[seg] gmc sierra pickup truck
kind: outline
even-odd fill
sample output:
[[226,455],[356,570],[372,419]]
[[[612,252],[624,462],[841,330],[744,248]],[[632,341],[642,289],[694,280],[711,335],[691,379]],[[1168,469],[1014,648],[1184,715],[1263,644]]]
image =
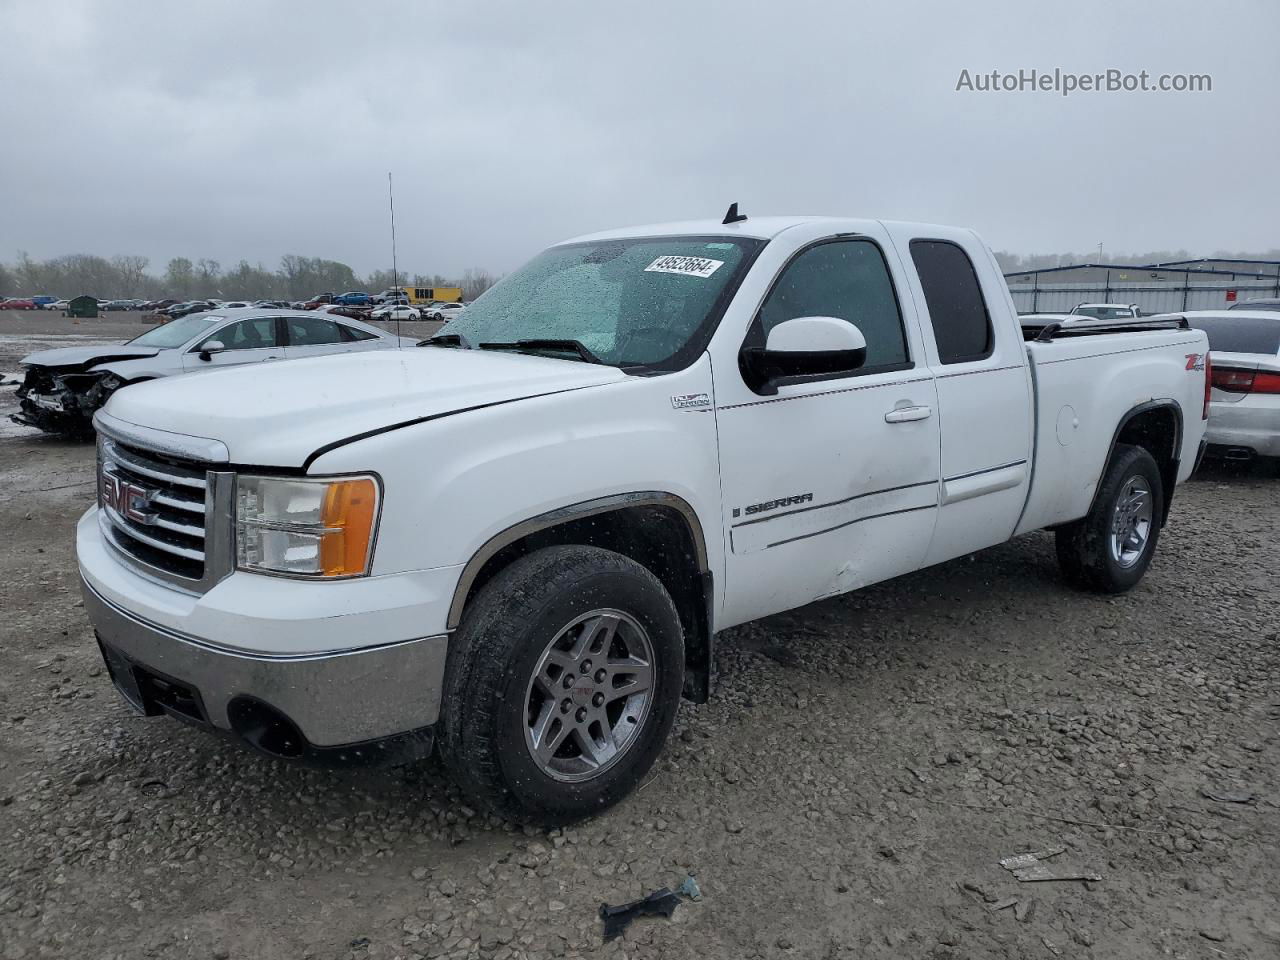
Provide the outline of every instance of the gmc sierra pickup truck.
[[1084,588],[1119,593],[1139,582],[1150,562],[1176,486],[1192,473],[1205,431],[1207,338],[1179,317],[1021,325],[993,254],[970,229],[855,219],[742,217],[603,232],[551,247],[484,295],[433,338],[408,349],[317,358],[146,383],[115,394],[98,416],[99,502],[78,522],[77,547],[86,605],[114,683],[137,711],[175,716],[282,758],[324,763],[403,762],[436,748],[469,796],[514,819],[561,823],[602,810],[636,787],[663,747],[681,697],[705,701],[712,683],[716,632],[1049,528],[1066,578]]

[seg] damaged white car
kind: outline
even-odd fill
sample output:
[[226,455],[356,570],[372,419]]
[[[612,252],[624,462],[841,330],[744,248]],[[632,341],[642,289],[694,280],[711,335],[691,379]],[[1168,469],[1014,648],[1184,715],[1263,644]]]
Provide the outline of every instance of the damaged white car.
[[193,314],[155,328],[126,343],[62,348],[38,352],[23,358],[25,377],[17,392],[21,411],[10,416],[14,421],[60,435],[87,438],[93,437],[92,416],[116,390],[128,385],[169,376],[261,362],[412,345],[417,342],[352,319],[274,308],[241,308]]

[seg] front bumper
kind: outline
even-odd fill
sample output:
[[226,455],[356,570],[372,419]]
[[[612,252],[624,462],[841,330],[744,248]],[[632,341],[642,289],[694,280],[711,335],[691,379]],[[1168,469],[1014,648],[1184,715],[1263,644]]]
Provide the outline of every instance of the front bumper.
[[439,679],[443,674],[447,637],[428,637],[376,647],[314,655],[254,655],[219,647],[140,619],[99,594],[81,578],[86,611],[95,628],[112,681],[135,709],[145,714],[168,714],[233,736],[262,751],[283,758],[339,763],[401,762],[429,752],[440,699]]

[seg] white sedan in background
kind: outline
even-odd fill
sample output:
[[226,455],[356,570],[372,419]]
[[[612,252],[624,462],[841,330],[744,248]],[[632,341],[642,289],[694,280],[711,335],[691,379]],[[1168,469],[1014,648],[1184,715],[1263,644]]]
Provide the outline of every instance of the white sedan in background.
[[387,303],[374,308],[370,315],[370,319],[388,321],[398,320],[403,321],[417,321],[422,319],[422,313],[416,308],[404,303]]
[[1192,311],[1182,314],[1194,328],[1201,329],[1208,335],[1212,370],[1209,420],[1205,437],[1208,444],[1206,456],[1238,461],[1269,460],[1280,468],[1280,313],[1264,311],[1232,311]]
[[214,309],[185,316],[154,328],[127,343],[70,347],[37,352],[21,360],[26,375],[17,392],[21,410],[10,419],[55,434],[92,438],[92,416],[116,390],[143,381],[246,364],[413,346],[418,338],[402,338],[380,328],[348,317],[269,308]]
[[456,317],[464,309],[465,305],[459,302],[445,302],[433,304],[427,307],[425,312],[427,319],[446,322]]

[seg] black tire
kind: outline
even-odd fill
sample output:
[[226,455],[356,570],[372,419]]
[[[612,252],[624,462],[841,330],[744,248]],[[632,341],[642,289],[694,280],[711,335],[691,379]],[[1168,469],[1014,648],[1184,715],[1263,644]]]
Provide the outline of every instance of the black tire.
[[[1151,562],[1158,542],[1165,498],[1160,470],[1151,454],[1145,448],[1129,445],[1116,445],[1089,514],[1081,520],[1056,528],[1056,546],[1059,565],[1068,581],[1079,588],[1104,593],[1119,593],[1129,590],[1141,580]],[[1113,552],[1112,531],[1119,503],[1139,477],[1150,491],[1151,518],[1148,532],[1140,553],[1125,563]]]
[[[559,546],[541,549],[514,562],[491,580],[469,606],[452,643],[442,699],[439,744],[443,760],[459,784],[475,801],[507,819],[548,825],[570,823],[605,810],[635,790],[661,752],[675,718],[683,686],[684,644],[679,615],[667,591],[648,569],[621,554],[595,547]],[[554,778],[537,763],[525,741],[530,717],[530,684],[548,646],[568,624],[600,608],[621,611],[642,627],[652,648],[652,683],[647,711],[616,761],[589,779],[568,782]]]

